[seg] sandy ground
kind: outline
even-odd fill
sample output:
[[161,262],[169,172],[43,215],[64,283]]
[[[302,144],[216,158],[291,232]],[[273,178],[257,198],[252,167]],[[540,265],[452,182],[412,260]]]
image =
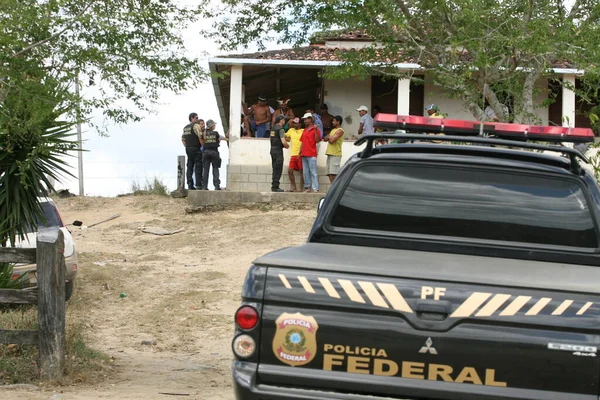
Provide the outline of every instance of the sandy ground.
[[[303,210],[293,209],[243,208],[194,214],[185,214],[186,200],[161,197],[138,196],[119,198],[76,198],[58,200],[64,222],[78,219],[89,225],[119,213],[119,218],[88,229],[72,228],[79,255],[80,272],[73,297],[68,307],[68,320],[84,323],[89,345],[114,358],[114,369],[99,384],[35,390],[2,391],[0,397],[21,400],[49,399],[58,392],[64,400],[105,399],[233,399],[230,368],[231,358],[230,342],[233,329],[233,315],[238,306],[241,287],[247,268],[256,257],[281,247],[304,243],[316,213],[313,207]],[[173,230],[184,228],[183,232],[168,236],[158,236],[140,232],[142,226]],[[143,345],[142,341],[150,341],[153,345]]]

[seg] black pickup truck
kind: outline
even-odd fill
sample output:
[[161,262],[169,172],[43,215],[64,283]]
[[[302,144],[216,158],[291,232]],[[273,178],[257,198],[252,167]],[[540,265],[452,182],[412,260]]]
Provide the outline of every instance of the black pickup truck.
[[[387,115],[378,120],[379,125],[403,129],[403,133],[383,133],[361,138],[357,143],[367,145],[347,162],[323,201],[306,245],[278,250],[257,259],[249,269],[243,288],[242,303],[235,316],[233,377],[236,399],[441,399],[470,400],[523,399],[598,400],[600,392],[600,315],[600,191],[594,178],[581,165],[587,161],[577,150],[562,145],[533,142],[593,141],[592,131],[536,127],[516,127],[505,124],[486,124],[482,137],[478,123]],[[396,142],[376,146],[382,140]]]

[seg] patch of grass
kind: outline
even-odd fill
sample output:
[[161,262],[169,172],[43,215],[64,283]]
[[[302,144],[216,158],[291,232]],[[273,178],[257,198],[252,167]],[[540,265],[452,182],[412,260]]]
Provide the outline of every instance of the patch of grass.
[[167,196],[169,195],[169,191],[167,187],[162,180],[155,176],[152,180],[146,178],[146,183],[143,185],[137,181],[133,181],[131,185],[131,190],[134,195],[154,195]]
[[[110,359],[105,355],[87,346],[85,338],[83,326],[71,324],[67,320],[66,337],[65,374],[61,380],[53,383],[61,385],[68,385],[76,383],[89,383],[103,380],[110,368]],[[37,346],[8,344],[9,345],[0,345],[0,384],[35,384],[39,382],[39,366],[38,362],[39,354]],[[37,307],[33,306],[21,306],[0,312],[0,327],[3,329],[30,330],[38,328]]]
[[67,350],[65,372],[62,384],[85,383],[90,383],[99,381],[106,377],[108,371],[112,369],[111,364],[112,360],[104,354],[87,346],[87,342],[84,328],[81,324],[71,325],[67,327]]

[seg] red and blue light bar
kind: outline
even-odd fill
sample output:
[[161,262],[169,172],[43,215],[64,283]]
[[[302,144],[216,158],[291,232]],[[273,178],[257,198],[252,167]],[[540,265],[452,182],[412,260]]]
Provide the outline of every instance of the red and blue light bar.
[[[483,122],[483,131],[487,134],[491,134],[501,137],[545,141],[572,142],[594,142],[594,132],[588,128],[575,128],[551,126],[544,126],[495,122]],[[433,118],[427,117],[378,113],[375,118],[374,123],[377,127],[434,133],[457,134],[476,135],[480,134],[481,123],[477,121],[460,120],[441,118]]]

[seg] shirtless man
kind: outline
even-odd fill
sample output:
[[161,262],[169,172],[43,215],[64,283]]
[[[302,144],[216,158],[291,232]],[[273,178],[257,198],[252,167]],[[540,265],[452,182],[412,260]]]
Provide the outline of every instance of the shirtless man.
[[243,107],[246,117],[245,124],[248,132],[251,128],[255,132],[257,138],[267,138],[269,133],[269,129],[272,115],[271,110],[267,103],[266,98],[262,94],[258,98],[258,103],[253,105],[249,108]]
[[276,118],[279,115],[284,115],[285,123],[284,127],[288,129],[289,121],[295,118],[295,115],[293,111],[289,106],[288,103],[290,100],[290,98],[286,98],[282,100],[277,100],[279,107],[273,114],[271,124],[274,127]]
[[329,113],[327,104],[323,103],[320,107],[319,112],[323,126],[323,136],[327,136],[333,128],[333,124],[334,116]]

